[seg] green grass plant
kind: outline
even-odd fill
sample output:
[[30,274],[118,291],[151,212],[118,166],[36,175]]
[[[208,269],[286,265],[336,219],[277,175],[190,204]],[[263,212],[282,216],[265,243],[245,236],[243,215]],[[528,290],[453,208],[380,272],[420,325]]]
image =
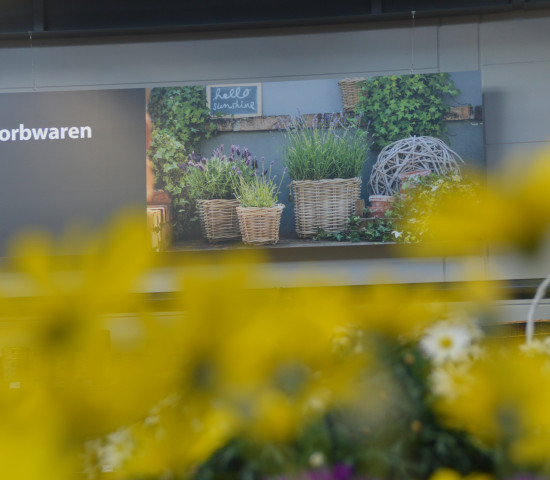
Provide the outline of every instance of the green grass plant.
[[243,207],[271,207],[276,205],[278,200],[278,196],[286,170],[284,170],[279,183],[277,184],[274,177],[271,176],[271,165],[269,171],[261,175],[256,174],[250,178],[238,177],[238,181],[235,189],[237,198]]
[[344,119],[339,113],[320,118],[316,116],[311,124],[303,115],[281,120],[287,139],[287,144],[284,151],[284,160],[292,180],[315,180],[339,178],[351,178],[360,176],[367,157],[370,144],[368,133],[358,127],[357,122],[353,119]]

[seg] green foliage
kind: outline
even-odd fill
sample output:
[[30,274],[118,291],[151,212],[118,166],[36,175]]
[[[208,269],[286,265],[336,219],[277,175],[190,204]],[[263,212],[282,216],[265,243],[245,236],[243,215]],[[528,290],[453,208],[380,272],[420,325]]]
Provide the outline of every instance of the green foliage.
[[349,225],[347,229],[341,232],[330,232],[320,229],[314,240],[330,240],[346,242],[357,242],[361,241],[372,242],[391,242],[396,241],[393,232],[396,228],[392,211],[387,211],[385,218],[369,220],[363,227],[360,223],[365,220],[356,215],[349,217]]
[[350,178],[360,176],[367,157],[370,141],[367,132],[359,128],[353,119],[342,119],[340,115],[330,115],[319,120],[316,116],[311,126],[304,116],[291,117],[288,121],[282,121],[283,127],[286,132],[287,142],[284,152],[284,160],[290,175],[295,180],[315,180],[339,178]]
[[395,76],[371,77],[362,84],[360,100],[355,109],[356,113],[361,116],[361,122],[368,125],[373,134],[373,147],[380,150],[390,143],[411,136],[431,136],[443,139],[449,143],[444,117],[450,110],[448,100],[457,96],[460,92],[455,86],[449,74],[445,73],[437,74],[420,74]]
[[154,126],[153,137],[160,131],[164,131],[164,134],[169,134],[186,148],[184,153],[188,154],[197,149],[201,141],[205,138],[209,138],[215,131],[215,126],[210,117],[210,112],[207,107],[205,87],[199,86],[187,86],[185,87],[168,87],[156,88],[152,89],[148,107],[148,111]]
[[[185,175],[185,184],[188,197],[193,201],[200,199],[208,200],[215,199],[235,199],[234,186],[241,181],[245,183],[250,182],[256,172],[257,162],[246,148],[241,152],[238,147],[232,147],[232,152],[230,156],[223,155],[223,146],[214,151],[213,156],[208,159],[194,157],[188,162]],[[241,156],[234,156],[236,149]]]
[[253,175],[250,179],[240,176],[235,186],[236,196],[242,206],[247,207],[271,207],[276,205],[278,200],[278,196],[286,170],[284,171],[279,183],[277,184],[274,177],[271,177],[271,169],[272,165],[270,165],[269,171],[261,175]]
[[201,141],[215,134],[215,126],[211,120],[209,110],[206,104],[206,93],[204,87],[196,86],[182,87],[154,88],[151,93],[148,109],[153,125],[151,136],[151,145],[148,154],[151,160],[157,189],[166,189],[172,196],[175,213],[174,235],[181,238],[189,229],[191,221],[195,219],[195,207],[186,190],[184,181],[187,158],[190,153],[197,149]]
[[[261,443],[243,439],[235,439],[219,450],[197,470],[194,480],[299,480],[339,480],[357,478],[374,478],[394,480],[427,479],[439,468],[451,468],[463,474],[493,470],[494,459],[490,451],[480,448],[466,433],[443,426],[433,411],[427,377],[430,370],[429,361],[416,346],[406,343],[396,344],[381,336],[370,348],[376,350],[383,362],[384,375],[372,384],[371,398],[384,398],[385,407],[374,415],[352,409],[335,409],[324,416],[304,426],[294,441],[287,444]],[[311,460],[314,453],[324,459],[324,468],[312,468]],[[345,466],[354,475],[336,474],[329,466]],[[398,390],[390,394],[378,388],[383,385],[386,389],[391,385]]]
[[398,233],[397,241],[401,243],[419,243],[424,240],[430,240],[430,220],[434,212],[440,204],[448,198],[459,197],[475,198],[478,194],[476,185],[463,179],[459,174],[450,173],[445,175],[438,175],[434,174],[423,177],[417,177],[410,180],[406,186],[407,195],[399,199],[394,205],[394,210],[399,219],[396,229]]

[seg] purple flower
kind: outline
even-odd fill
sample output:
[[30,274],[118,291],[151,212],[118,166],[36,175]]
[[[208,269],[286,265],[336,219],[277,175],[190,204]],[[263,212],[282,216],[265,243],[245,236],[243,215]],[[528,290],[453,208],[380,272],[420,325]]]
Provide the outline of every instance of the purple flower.
[[353,470],[351,466],[343,464],[337,464],[332,467],[333,478],[335,480],[347,480],[351,477],[352,473]]

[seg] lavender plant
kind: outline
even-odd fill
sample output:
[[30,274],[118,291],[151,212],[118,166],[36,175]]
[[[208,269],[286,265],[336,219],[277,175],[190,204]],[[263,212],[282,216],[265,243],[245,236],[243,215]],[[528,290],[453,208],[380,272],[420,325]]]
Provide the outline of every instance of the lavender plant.
[[222,145],[215,150],[210,158],[200,157],[192,153],[189,158],[189,162],[180,166],[185,170],[185,183],[189,197],[194,200],[201,199],[234,199],[234,186],[241,177],[245,183],[255,175],[258,165],[257,158],[253,157],[246,147],[242,149],[238,146],[232,145],[229,156],[224,154],[224,146]]
[[365,163],[370,145],[368,132],[359,128],[355,118],[346,118],[339,114],[333,114],[320,117],[316,115],[311,123],[302,115],[280,120],[288,141],[284,151],[284,160],[291,177],[296,180],[314,180],[338,178],[350,178],[360,176],[362,170]]
[[[287,168],[285,168],[279,182],[275,181],[276,177],[271,177],[271,171],[274,161],[270,163],[269,169],[260,174],[257,173],[250,178],[239,176],[235,188],[236,196],[243,207],[271,207],[277,205],[278,196]],[[262,171],[263,169],[264,160],[262,156]]]

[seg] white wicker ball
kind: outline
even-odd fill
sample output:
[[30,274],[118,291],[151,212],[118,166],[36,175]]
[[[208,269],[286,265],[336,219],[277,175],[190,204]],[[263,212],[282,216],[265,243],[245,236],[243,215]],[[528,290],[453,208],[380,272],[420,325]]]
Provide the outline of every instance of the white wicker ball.
[[414,136],[391,143],[382,149],[372,169],[368,187],[370,195],[393,195],[399,192],[401,183],[398,175],[425,169],[437,174],[460,173],[460,164],[464,163],[461,157],[447,146],[442,140],[427,136]]

